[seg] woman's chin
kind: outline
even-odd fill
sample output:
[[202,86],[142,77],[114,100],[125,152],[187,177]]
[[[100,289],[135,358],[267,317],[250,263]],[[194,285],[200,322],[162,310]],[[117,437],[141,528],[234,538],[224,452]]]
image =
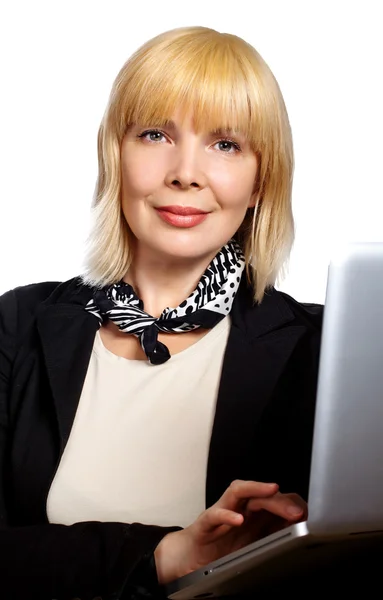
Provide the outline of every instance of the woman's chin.
[[[206,239],[204,244],[201,240],[192,240],[178,239],[172,240],[168,238],[167,240],[162,239],[155,243],[155,240],[151,240],[148,244],[145,251],[143,245],[141,245],[141,256],[150,254],[155,260],[167,260],[170,262],[179,261],[192,263],[202,261],[211,260],[223,245],[218,241],[214,246],[212,242]],[[206,241],[209,241],[208,245]]]

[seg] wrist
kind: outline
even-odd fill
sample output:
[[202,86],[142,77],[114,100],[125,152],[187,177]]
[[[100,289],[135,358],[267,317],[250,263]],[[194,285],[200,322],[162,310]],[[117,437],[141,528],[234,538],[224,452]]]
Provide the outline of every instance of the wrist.
[[160,585],[166,584],[190,572],[186,565],[187,557],[189,553],[187,549],[187,542],[188,538],[185,529],[180,531],[172,532],[163,537],[154,552],[154,556],[156,567],[158,581]]

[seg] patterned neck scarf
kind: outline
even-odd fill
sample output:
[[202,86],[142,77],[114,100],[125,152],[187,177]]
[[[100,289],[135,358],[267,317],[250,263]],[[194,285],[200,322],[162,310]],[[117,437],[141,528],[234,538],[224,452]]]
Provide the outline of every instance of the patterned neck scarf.
[[137,297],[132,286],[122,281],[95,291],[93,297],[84,308],[99,319],[99,326],[108,319],[115,323],[122,332],[135,335],[139,338],[142,348],[151,364],[156,365],[166,362],[170,357],[169,351],[165,344],[158,341],[158,332],[179,333],[190,331],[200,327],[205,328],[212,328],[229,313],[240,282],[245,263],[245,259],[241,249],[236,241],[232,240],[220,250],[204,272],[194,292],[176,308],[166,308],[157,319],[144,311],[143,302]]

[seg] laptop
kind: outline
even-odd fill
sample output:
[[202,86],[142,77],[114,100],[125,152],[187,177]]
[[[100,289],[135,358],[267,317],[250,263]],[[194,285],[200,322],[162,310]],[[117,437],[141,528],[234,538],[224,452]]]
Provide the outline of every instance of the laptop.
[[336,250],[329,266],[321,345],[308,504],[308,519],[267,536],[253,543],[169,584],[166,588],[167,597],[176,600],[187,600],[238,594],[253,590],[277,578],[308,570],[330,562],[335,558],[364,552],[376,543],[383,556],[383,270],[383,243],[350,243]]

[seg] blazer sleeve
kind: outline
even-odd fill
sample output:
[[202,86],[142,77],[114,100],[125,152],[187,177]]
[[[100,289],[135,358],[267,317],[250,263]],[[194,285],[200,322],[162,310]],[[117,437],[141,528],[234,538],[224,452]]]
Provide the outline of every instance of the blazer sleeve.
[[8,400],[12,374],[12,363],[16,348],[17,316],[17,303],[15,294],[12,290],[0,296],[0,558],[0,597],[13,599],[36,598],[42,600],[102,597],[106,599],[121,600],[142,595],[146,597],[161,595],[157,578],[153,553],[160,540],[168,533],[181,528],[118,523],[83,522],[68,526],[56,524],[41,524],[22,527],[11,527],[7,522],[5,506],[4,484],[7,470],[7,446],[10,436],[8,424]]

